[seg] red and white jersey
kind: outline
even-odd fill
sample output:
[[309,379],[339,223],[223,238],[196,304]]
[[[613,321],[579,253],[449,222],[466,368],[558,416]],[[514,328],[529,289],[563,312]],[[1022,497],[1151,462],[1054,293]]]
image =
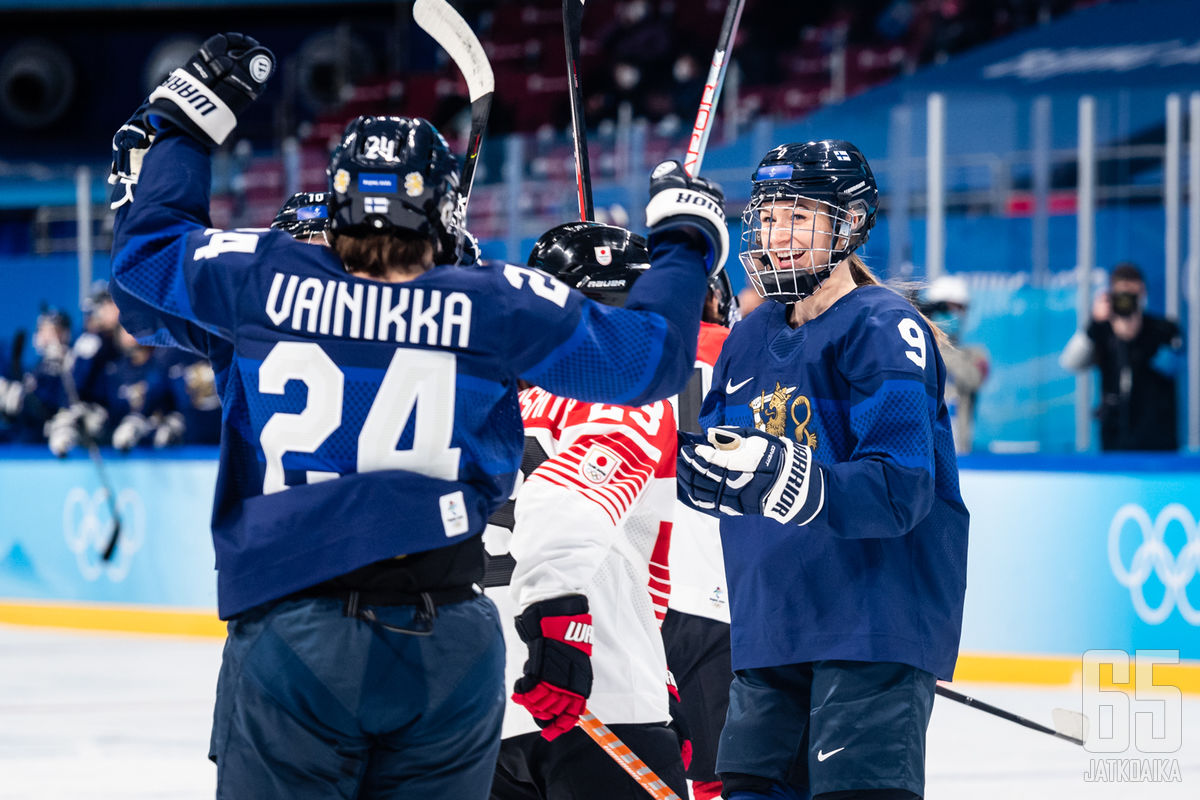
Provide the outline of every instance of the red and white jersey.
[[[510,689],[522,672],[528,649],[516,634],[513,617],[534,602],[568,594],[587,595],[593,620],[593,689],[587,705],[605,723],[661,723],[669,720],[665,654],[659,629],[670,591],[666,562],[672,519],[677,504],[675,483],[676,429],[673,408],[666,400],[638,408],[588,403],[557,397],[535,386],[519,393],[526,436],[525,478],[515,493],[511,532],[503,527],[504,508],[494,516],[485,536],[492,585],[505,552],[515,559],[509,586],[491,586],[486,591],[500,609],[507,649],[506,682]],[[503,738],[539,730],[528,711],[509,702],[503,728]]]
[[[672,588],[669,601],[670,608],[682,612],[729,623],[728,593],[721,545],[718,519],[677,503],[674,528],[669,553]],[[685,391],[671,400],[675,405],[680,431],[699,432],[699,415],[702,402],[710,390],[713,368],[730,329],[719,325],[701,322],[695,371]]]

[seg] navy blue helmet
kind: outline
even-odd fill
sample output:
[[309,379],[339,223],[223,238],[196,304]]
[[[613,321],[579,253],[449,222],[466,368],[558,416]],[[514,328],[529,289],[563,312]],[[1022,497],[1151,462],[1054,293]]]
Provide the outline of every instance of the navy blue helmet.
[[433,245],[436,264],[458,262],[462,235],[458,161],[443,137],[429,121],[419,118],[363,116],[351,121],[331,156],[328,168],[330,231],[336,235],[363,236],[382,233],[411,232],[427,238]]
[[282,230],[295,237],[319,235],[327,230],[329,218],[328,203],[329,192],[298,192],[290,197],[282,206],[270,226]]
[[812,294],[832,269],[866,241],[876,218],[879,199],[875,178],[863,154],[852,144],[838,139],[780,145],[767,153],[754,173],[751,199],[743,215],[740,257],[750,280],[760,295],[789,303]]

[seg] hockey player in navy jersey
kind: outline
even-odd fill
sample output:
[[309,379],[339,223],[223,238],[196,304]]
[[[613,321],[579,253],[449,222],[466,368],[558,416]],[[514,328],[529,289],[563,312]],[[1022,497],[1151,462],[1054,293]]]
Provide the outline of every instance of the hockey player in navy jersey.
[[[115,224],[113,273],[120,288],[165,317],[198,327],[233,348],[222,388],[224,427],[212,527],[217,560],[219,613],[230,625],[218,687],[210,756],[217,762],[219,797],[487,797],[494,768],[504,704],[502,640],[495,606],[472,588],[483,574],[481,534],[488,516],[511,494],[524,440],[516,392],[518,375],[557,393],[589,401],[643,404],[679,391],[690,372],[707,270],[720,263],[727,245],[719,193],[687,178],[678,164],[659,165],[652,177],[648,219],[653,267],[636,285],[625,308],[602,307],[536,269],[500,264],[456,267],[461,236],[457,161],[433,125],[420,119],[364,116],[352,122],[330,160],[330,248],[308,246],[277,230],[214,230],[209,225],[210,150],[231,134],[239,114],[260,93],[275,64],[270,51],[238,33],[211,37],[187,64],[173,72],[122,131],[113,177],[125,192]],[[148,336],[169,344],[172,326],[162,325]],[[122,156],[123,148],[145,151],[140,161]]]
[[[666,661],[659,629],[668,594],[666,557],[675,505],[676,427],[670,401],[662,400],[637,407],[572,401],[535,386],[519,392],[526,440],[522,469],[527,473],[514,501],[493,514],[486,541],[489,556],[487,590],[502,613],[507,649],[507,685],[514,689],[504,720],[503,740],[491,792],[491,800],[637,800],[645,794],[576,724],[585,704],[682,798],[687,792],[678,739],[670,728]],[[593,222],[572,222],[547,231],[534,246],[529,263],[600,302],[620,307],[650,264],[645,239],[622,228]],[[548,634],[565,623],[566,635]]]
[[780,145],[761,160],[743,219],[741,257],[750,281],[768,301],[733,329],[720,354],[701,416],[708,435],[683,437],[678,465],[680,498],[699,510],[718,515],[730,593],[733,682],[717,760],[726,798],[897,799],[923,796],[925,739],[937,679],[951,679],[957,655],[965,584],[968,514],[960,496],[953,441],[943,393],[946,372],[930,325],[903,297],[881,286],[855,253],[874,224],[878,195],[872,173],[860,151],[845,141]]

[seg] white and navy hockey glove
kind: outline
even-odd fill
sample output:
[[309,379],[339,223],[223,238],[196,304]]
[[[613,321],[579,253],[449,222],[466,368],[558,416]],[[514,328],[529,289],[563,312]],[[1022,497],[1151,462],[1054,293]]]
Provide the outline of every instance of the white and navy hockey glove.
[[654,169],[650,177],[650,199],[646,210],[647,224],[652,233],[669,229],[684,228],[703,238],[708,248],[707,269],[709,275],[715,275],[723,269],[729,248],[729,239],[724,210],[724,195],[720,186],[702,178],[689,176],[678,161],[669,160],[661,163]]
[[709,515],[761,515],[781,523],[803,525],[812,521],[824,506],[824,476],[822,468],[814,463],[810,447],[750,428],[722,426],[709,429],[707,438],[694,434],[680,433],[680,445],[677,462],[678,498],[687,505]]
[[212,35],[184,65],[174,70],[150,95],[148,113],[151,124],[158,126],[155,117],[168,119],[200,141],[212,146],[220,146],[236,126],[238,117],[260,94],[275,69],[276,60],[272,52],[251,37],[238,33]]
[[134,114],[114,135],[112,142],[113,156],[108,183],[113,186],[110,205],[113,210],[133,201],[134,188],[138,181],[144,156],[154,141],[157,132],[145,118],[149,105],[145,102]]

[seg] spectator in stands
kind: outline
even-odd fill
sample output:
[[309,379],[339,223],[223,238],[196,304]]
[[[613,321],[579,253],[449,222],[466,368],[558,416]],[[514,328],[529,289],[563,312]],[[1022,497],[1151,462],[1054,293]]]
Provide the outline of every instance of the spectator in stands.
[[951,346],[940,348],[947,371],[945,398],[950,415],[956,450],[959,454],[971,452],[973,445],[973,432],[977,395],[990,370],[990,358],[986,349],[980,346],[968,346],[960,344],[969,306],[969,293],[966,281],[959,275],[942,275],[934,280],[919,293],[916,305],[945,334]]
[[1176,322],[1145,312],[1146,288],[1143,274],[1136,265],[1126,262],[1116,266],[1111,273],[1108,290],[1096,298],[1087,329],[1075,333],[1060,355],[1060,365],[1069,370],[1082,371],[1093,365],[1100,369],[1101,397],[1096,413],[1100,421],[1101,447],[1103,451],[1169,451],[1178,449],[1176,378],[1182,347],[1180,329]]

